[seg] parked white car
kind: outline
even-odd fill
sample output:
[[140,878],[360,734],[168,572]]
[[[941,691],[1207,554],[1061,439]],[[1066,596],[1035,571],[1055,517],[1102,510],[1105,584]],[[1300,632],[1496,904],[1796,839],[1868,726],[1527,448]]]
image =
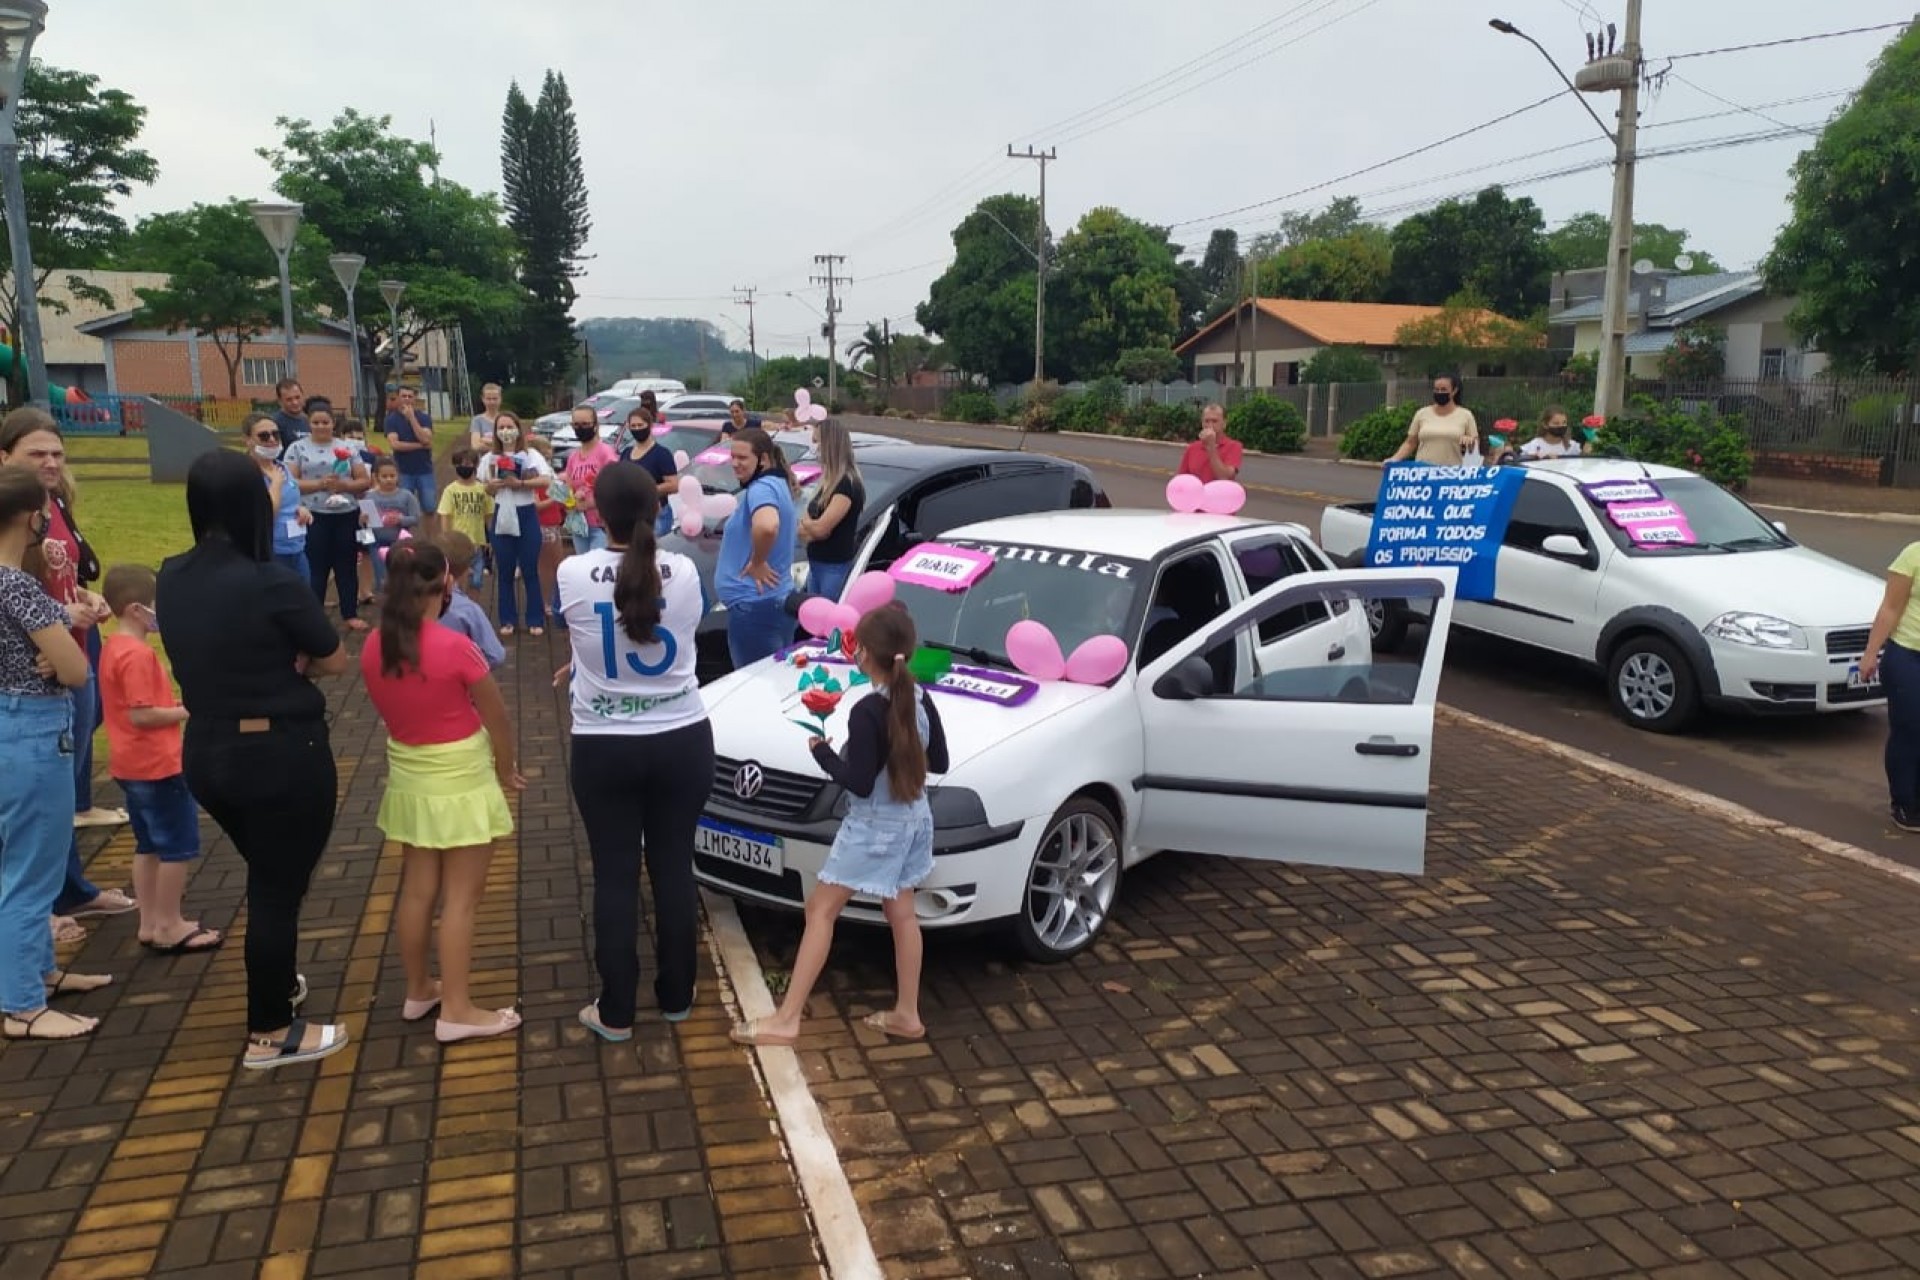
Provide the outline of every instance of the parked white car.
[[[1058,961],[1089,945],[1107,921],[1126,869],[1160,849],[1418,875],[1423,869],[1434,707],[1455,570],[1335,571],[1301,526],[1162,512],[1076,510],[994,520],[950,531],[939,543],[987,551],[994,566],[958,594],[901,583],[896,597],[912,612],[923,644],[951,650],[956,666],[934,686],[952,767],[931,786],[936,871],[916,899],[927,928],[1004,923],[1030,957]],[[743,899],[792,909],[802,905],[832,842],[845,798],[812,762],[798,716],[798,669],[776,656],[705,686],[719,760],[699,831],[695,871],[702,884]],[[1126,669],[1107,686],[1024,680],[1001,652],[1010,624],[1027,617],[1050,627],[1066,653],[1094,634],[1119,634],[1132,650]],[[1373,653],[1366,626],[1368,601],[1429,608],[1433,635],[1422,657]],[[879,901],[855,896],[848,918],[881,922]],[[842,741],[855,693],[832,714],[828,736]],[[886,530],[868,537],[855,571],[869,567]]]
[[[1526,476],[1499,554],[1494,600],[1458,602],[1457,625],[1564,655],[1604,672],[1611,706],[1625,723],[1656,732],[1678,732],[1694,720],[1702,707],[1770,713],[1823,713],[1877,706],[1885,701],[1877,682],[1862,682],[1857,672],[1883,586],[1874,576],[1793,542],[1784,529],[1703,476],[1681,469],[1602,457],[1524,463]],[[1644,483],[1682,511],[1695,541],[1666,545],[1637,542],[1609,518],[1589,487]],[[1322,516],[1321,545],[1338,563],[1360,564],[1367,546],[1374,503],[1329,506]],[[1418,612],[1375,610],[1376,647],[1395,648]]]

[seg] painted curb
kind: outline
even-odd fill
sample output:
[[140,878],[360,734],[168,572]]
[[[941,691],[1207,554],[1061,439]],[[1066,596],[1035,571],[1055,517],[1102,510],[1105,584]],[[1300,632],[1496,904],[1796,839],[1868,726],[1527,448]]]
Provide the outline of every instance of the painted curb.
[[[766,1086],[774,1102],[787,1148],[826,1257],[826,1274],[834,1280],[884,1280],[884,1275],[832,1140],[792,1047],[762,1046],[755,1049]],[[701,890],[716,956],[747,1019],[770,1016],[776,1008],[760,965],[731,898]]]
[[1747,829],[1773,834],[1800,844],[1820,854],[1837,858],[1900,880],[1920,889],[1920,870],[1861,848],[1766,816],[1744,806],[1607,759],[1593,756],[1561,743],[1451,706],[1437,706],[1436,717],[1481,729],[1578,766],[1650,792],[1694,810]]

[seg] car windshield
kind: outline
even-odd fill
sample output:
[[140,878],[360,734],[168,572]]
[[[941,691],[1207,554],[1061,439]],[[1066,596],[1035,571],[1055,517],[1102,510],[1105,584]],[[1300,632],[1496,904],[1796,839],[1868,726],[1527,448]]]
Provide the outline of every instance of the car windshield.
[[[737,493],[741,487],[732,470],[729,443],[710,443],[708,448],[693,457],[688,473],[699,481],[704,491],[716,493]],[[780,441],[779,445],[790,467],[797,466],[809,451],[805,441]],[[809,473],[808,478],[816,478]]]
[[[1647,482],[1655,495],[1650,501],[1606,502],[1594,492],[1599,486],[1582,487],[1608,533],[1623,550],[1635,555],[1716,554],[1780,549],[1795,545],[1777,527],[1736,496],[1701,476],[1682,476]],[[1649,526],[1666,532],[1650,534],[1632,520],[1642,502],[1652,507],[1668,505],[1677,510],[1681,520],[1654,519]]]
[[945,538],[940,545],[982,550],[994,557],[993,566],[964,591],[951,592],[899,581],[895,595],[912,614],[922,644],[950,649],[959,659],[1007,666],[1006,639],[1009,629],[1020,620],[1035,620],[1050,629],[1065,655],[1096,634],[1126,635],[1136,596],[1150,576],[1144,562],[1083,551]]

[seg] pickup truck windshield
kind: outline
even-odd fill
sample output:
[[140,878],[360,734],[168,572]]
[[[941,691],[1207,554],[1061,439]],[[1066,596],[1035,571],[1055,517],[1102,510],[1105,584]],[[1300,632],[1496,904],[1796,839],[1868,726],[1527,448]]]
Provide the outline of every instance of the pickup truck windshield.
[[913,615],[921,643],[950,649],[963,660],[1006,665],[1005,638],[1011,625],[1023,619],[1036,620],[1052,630],[1065,655],[1094,634],[1111,633],[1126,637],[1136,595],[1151,583],[1146,563],[1097,553],[947,538],[945,544],[985,550],[994,556],[995,565],[964,592],[947,592],[901,582],[895,596]]
[[1606,507],[1589,497],[1601,524],[1622,550],[1637,555],[1719,554],[1781,549],[1796,544],[1746,503],[1703,477],[1688,476],[1655,481],[1663,499],[1681,509],[1692,535],[1692,542],[1658,543],[1638,541],[1609,519]]

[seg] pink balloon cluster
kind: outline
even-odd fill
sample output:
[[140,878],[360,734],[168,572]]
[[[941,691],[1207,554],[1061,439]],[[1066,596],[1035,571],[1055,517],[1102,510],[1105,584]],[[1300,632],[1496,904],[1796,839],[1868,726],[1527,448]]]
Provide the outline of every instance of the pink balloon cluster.
[[802,425],[823,421],[829,416],[826,407],[812,403],[810,392],[804,388],[797,388],[794,393],[795,403],[795,419]]
[[735,494],[707,494],[698,479],[688,474],[682,474],[673,496],[680,531],[687,537],[698,537],[708,520],[723,522],[733,515],[739,503]]
[[1169,505],[1177,512],[1234,515],[1245,505],[1247,497],[1245,488],[1235,480],[1215,480],[1207,483],[1190,474],[1183,473],[1173,477],[1166,486],[1166,495]]
[[1008,658],[1019,671],[1040,681],[1057,681],[1063,679],[1078,684],[1106,684],[1125,670],[1129,657],[1125,642],[1118,635],[1102,634],[1091,637],[1078,646],[1071,655],[1064,655],[1057,639],[1046,625],[1031,619],[1023,619],[1010,626],[1005,642]]
[[803,629],[815,637],[826,638],[838,631],[843,638],[843,647],[851,653],[853,632],[864,615],[891,602],[895,593],[895,582],[883,571],[871,571],[854,580],[845,588],[843,600],[838,602],[824,596],[813,596],[803,602],[799,611],[799,620]]

